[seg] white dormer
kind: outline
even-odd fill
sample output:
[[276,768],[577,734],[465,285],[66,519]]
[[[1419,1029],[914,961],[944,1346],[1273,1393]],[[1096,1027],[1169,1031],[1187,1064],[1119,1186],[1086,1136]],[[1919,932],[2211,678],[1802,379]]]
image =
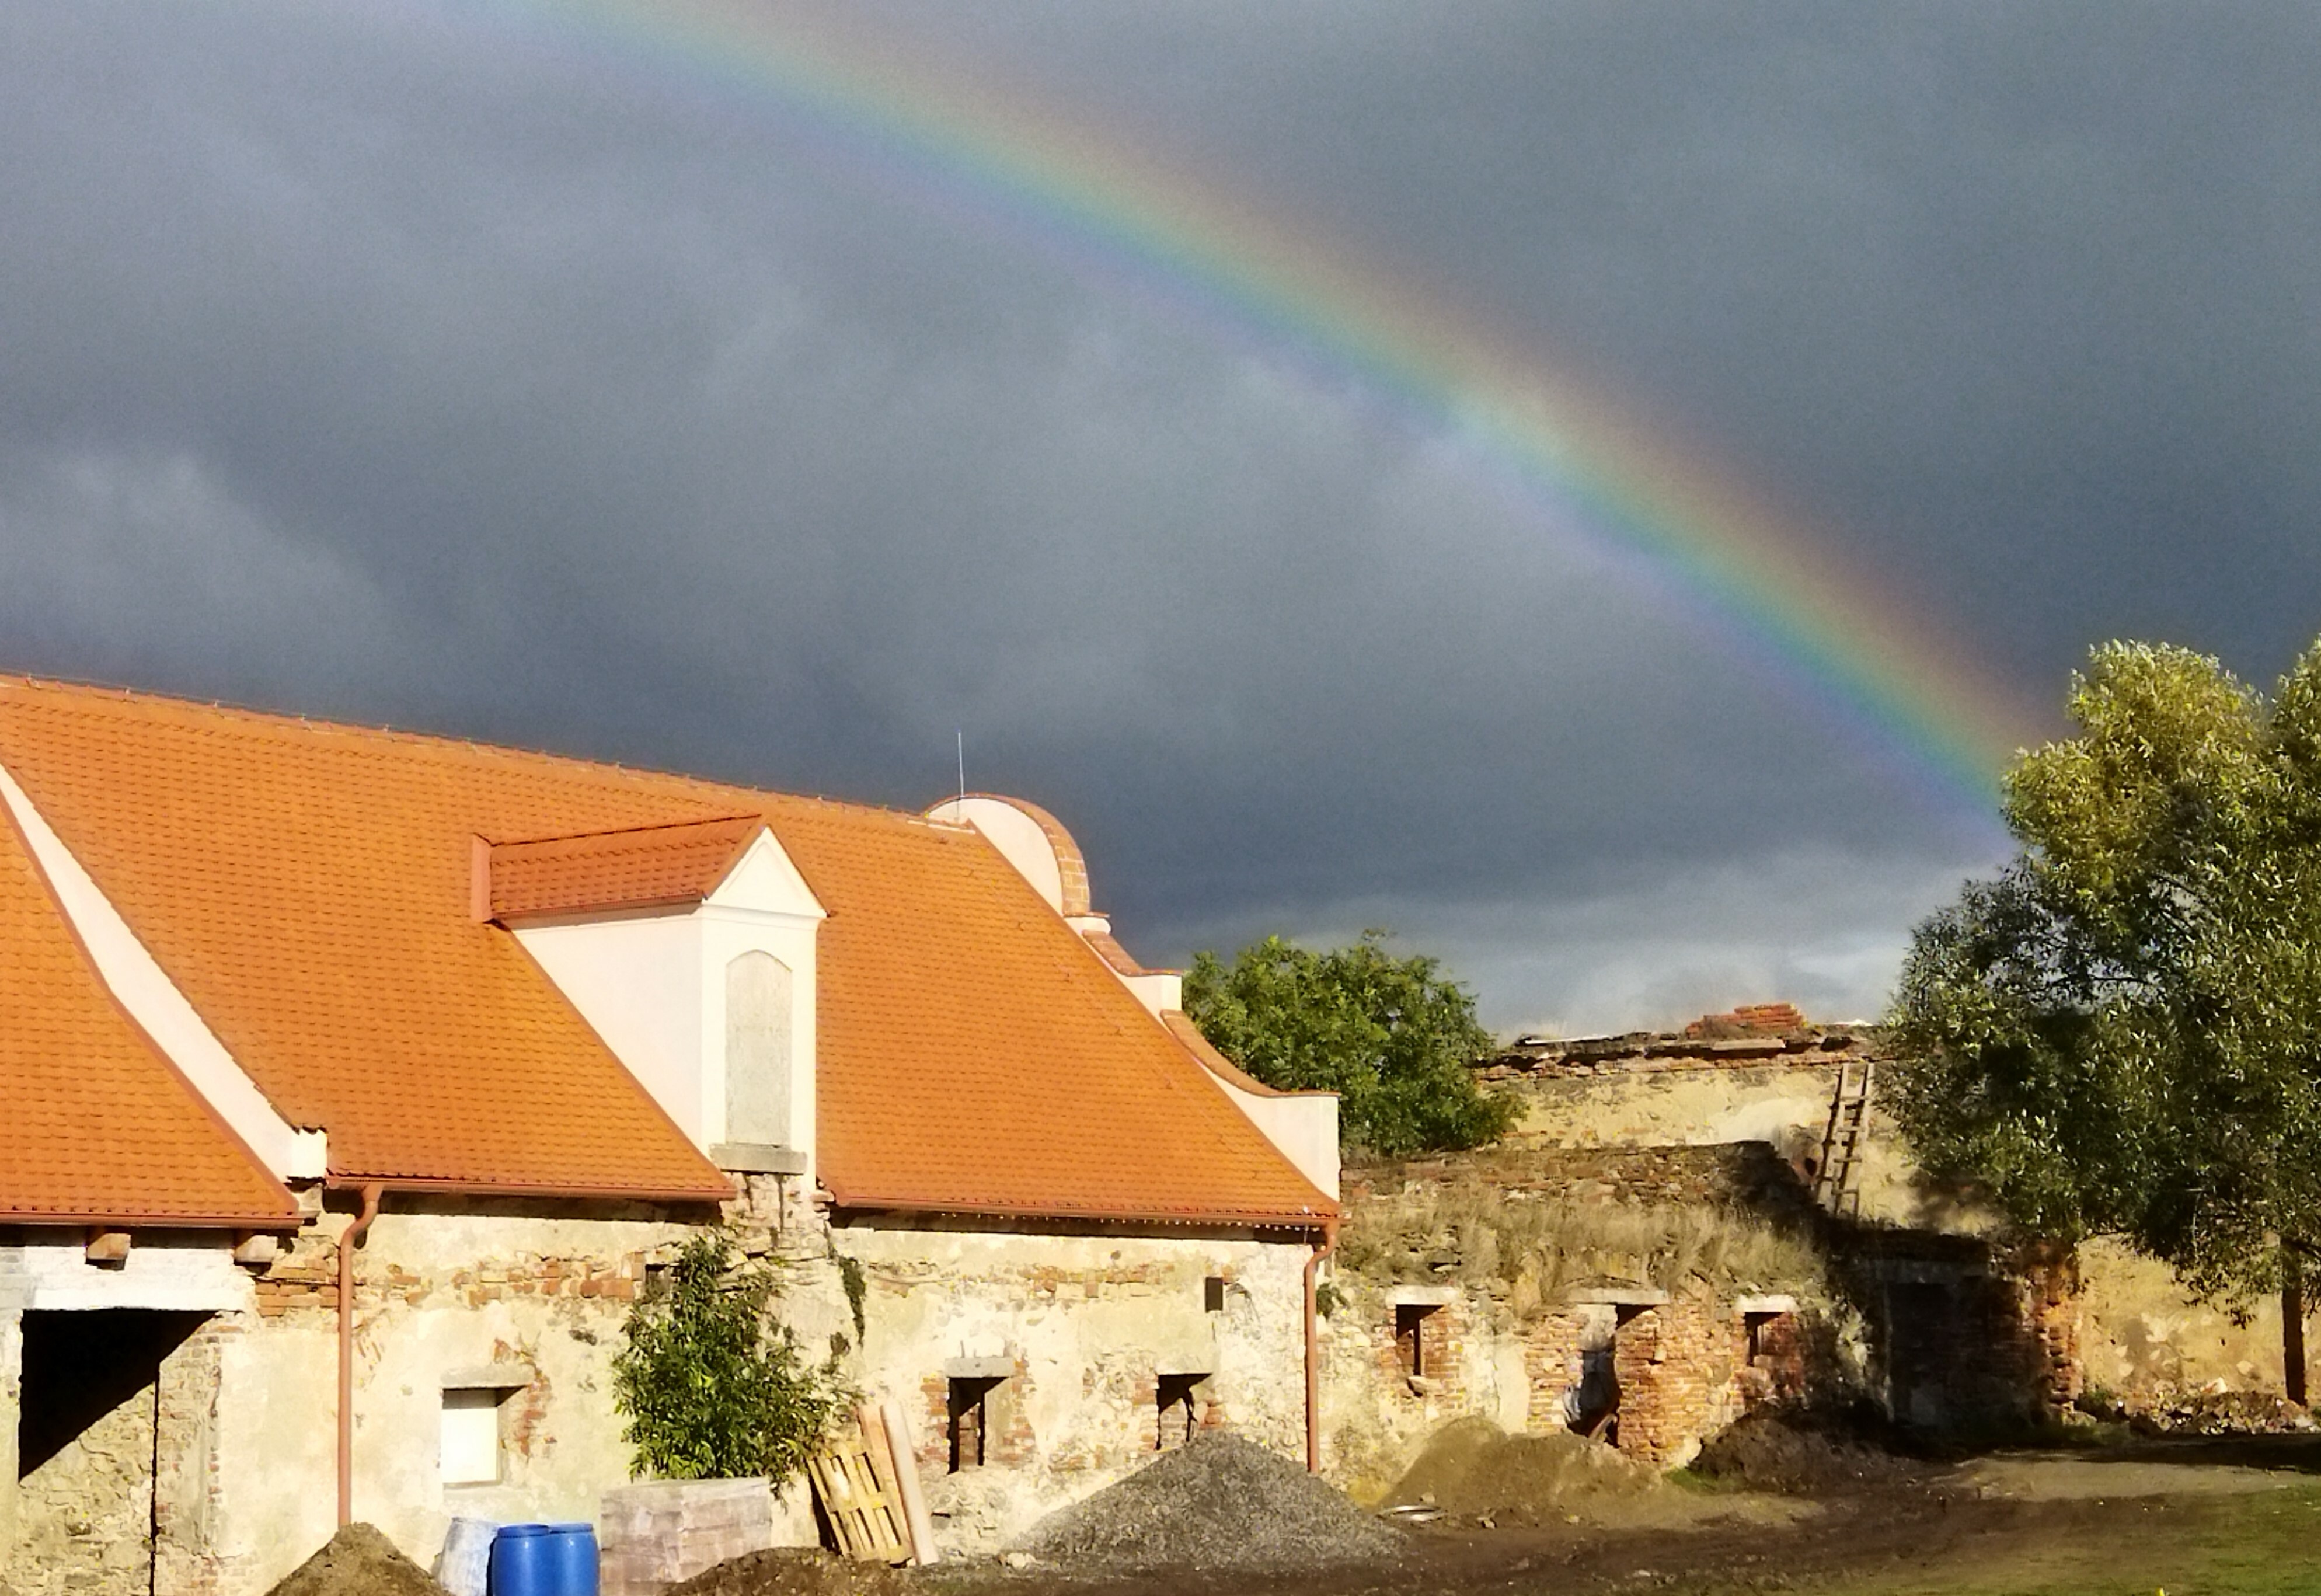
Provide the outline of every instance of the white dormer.
[[824,910],[760,816],[476,846],[476,912],[505,926],[679,1127],[724,1170],[812,1175],[815,1117],[815,943]]

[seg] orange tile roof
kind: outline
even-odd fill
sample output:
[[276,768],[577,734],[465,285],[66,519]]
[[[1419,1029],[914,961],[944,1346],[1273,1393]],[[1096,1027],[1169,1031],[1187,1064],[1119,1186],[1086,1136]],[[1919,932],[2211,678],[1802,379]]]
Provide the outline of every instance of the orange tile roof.
[[698,903],[723,881],[764,825],[761,816],[750,815],[710,821],[638,827],[524,842],[493,843],[488,851],[489,903],[492,917],[511,918],[552,914]]
[[1297,1172],[978,832],[915,816],[471,744],[204,707],[155,697],[0,678],[0,760],[261,1089],[292,1123],[326,1128],[335,1173],[557,1188],[696,1190],[723,1185],[505,930],[470,917],[471,839],[552,837],[763,817],[830,915],[818,934],[817,1162],[823,1181],[847,1205],[978,1212],[1293,1223],[1336,1206]]
[[88,963],[13,825],[0,817],[0,1218],[25,1222],[202,1222],[263,1229],[296,1224],[295,1202],[116,1006]]

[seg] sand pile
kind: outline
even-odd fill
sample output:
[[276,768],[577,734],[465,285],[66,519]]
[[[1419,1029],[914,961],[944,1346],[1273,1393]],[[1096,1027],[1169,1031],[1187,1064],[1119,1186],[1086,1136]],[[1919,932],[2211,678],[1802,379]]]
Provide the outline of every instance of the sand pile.
[[1760,1491],[1807,1495],[1835,1493],[1916,1478],[1925,1473],[1925,1464],[1894,1450],[1876,1422],[1852,1417],[1762,1411],[1748,1415],[1707,1442],[1691,1466],[1694,1473]]
[[1437,1508],[1447,1518],[1506,1524],[1535,1524],[1561,1518],[1609,1499],[1632,1497],[1660,1489],[1657,1473],[1602,1444],[1567,1432],[1509,1436],[1487,1418],[1472,1418],[1455,1421],[1436,1433],[1384,1500],[1387,1509]]
[[424,1569],[402,1554],[378,1528],[358,1522],[340,1528],[327,1543],[274,1587],[269,1596],[449,1596],[446,1591]]
[[904,1573],[880,1563],[852,1561],[822,1549],[778,1548],[748,1554],[715,1565],[671,1588],[664,1596],[897,1596],[910,1587]]
[[1298,1464],[1239,1437],[1213,1431],[1033,1528],[1023,1547],[1042,1560],[1133,1567],[1263,1568],[1315,1567],[1391,1558],[1404,1548],[1402,1534],[1370,1518],[1336,1490],[1308,1474]]

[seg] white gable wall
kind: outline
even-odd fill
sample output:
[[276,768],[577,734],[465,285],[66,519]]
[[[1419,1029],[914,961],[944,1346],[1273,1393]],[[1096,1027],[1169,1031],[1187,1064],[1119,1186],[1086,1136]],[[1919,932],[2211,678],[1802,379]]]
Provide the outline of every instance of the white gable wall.
[[770,832],[762,830],[723,883],[694,909],[536,920],[511,927],[523,946],[677,1125],[705,1153],[742,1140],[727,1122],[728,966],[747,953],[769,953],[789,971],[788,1080],[781,1094],[788,1121],[778,1141],[811,1166],[814,1135],[815,935],[824,912]]

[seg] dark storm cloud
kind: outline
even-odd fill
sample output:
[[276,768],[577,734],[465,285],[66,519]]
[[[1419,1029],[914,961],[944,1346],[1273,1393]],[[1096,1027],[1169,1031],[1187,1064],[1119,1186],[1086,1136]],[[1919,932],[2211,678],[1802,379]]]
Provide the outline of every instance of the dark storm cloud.
[[[915,805],[948,784],[953,728],[968,733],[971,781],[1039,796],[1075,824],[1131,942],[1153,956],[1275,928],[1336,935],[1382,921],[1452,954],[1503,1022],[1628,1023],[1776,991],[1830,1011],[1873,1008],[1908,924],[1991,853],[1990,829],[1670,596],[1516,499],[1456,442],[1415,433],[1280,356],[1132,298],[1026,242],[933,209],[766,101],[542,35],[423,11],[216,5],[0,9],[0,664],[335,713]],[[1845,547],[2050,698],[2087,641],[2122,631],[2182,636],[2262,674],[2316,628],[2316,116],[2300,94],[2310,18],[2039,11],[1018,5],[896,9],[895,34],[1280,205],[1598,374],[1816,514]]]

